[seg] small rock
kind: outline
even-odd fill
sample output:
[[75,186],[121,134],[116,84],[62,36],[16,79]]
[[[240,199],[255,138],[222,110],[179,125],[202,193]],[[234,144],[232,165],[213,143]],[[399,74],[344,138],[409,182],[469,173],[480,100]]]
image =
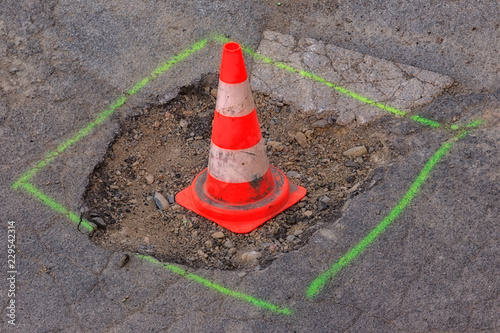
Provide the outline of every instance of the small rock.
[[249,251],[251,252],[246,252],[241,255],[241,260],[243,263],[244,264],[255,264],[257,263],[257,259],[261,257],[261,253],[257,251]]
[[224,246],[228,248],[232,248],[233,247],[233,243],[231,242],[232,241],[228,239],[224,244]]
[[328,121],[324,119],[320,119],[320,120],[314,122],[311,126],[314,128],[324,128],[328,126],[330,126],[329,125]]
[[188,121],[184,119],[181,119],[180,124],[179,122],[179,126],[183,128],[187,128],[189,125]]
[[19,69],[15,67],[10,69],[9,68],[9,73],[12,74],[16,74],[19,70]]
[[205,252],[200,249],[197,251],[198,256],[205,258],[209,257],[208,256]]
[[300,174],[298,172],[294,171],[289,171],[286,173],[287,177],[294,178],[299,178],[300,176]]
[[94,222],[98,227],[102,229],[106,229],[107,225],[102,217],[96,216],[91,219],[91,222]]
[[234,255],[237,251],[237,249],[233,247],[234,248],[230,248],[228,252],[229,254]]
[[151,185],[151,183],[152,185],[155,179],[154,176],[150,175],[146,175],[145,177],[147,184]]
[[171,204],[175,203],[175,199],[173,195],[169,194],[171,195],[168,195],[168,202]]
[[130,258],[128,254],[123,254],[120,258],[118,262],[118,266],[121,268],[125,266],[129,261]]
[[291,242],[295,240],[296,236],[292,234],[292,235],[287,236],[286,239],[287,242]]
[[277,251],[279,249],[278,245],[274,244],[272,244],[268,247],[269,249],[269,251]]
[[294,137],[298,144],[303,147],[307,147],[308,145],[307,139],[305,134],[301,132],[297,132]]
[[328,204],[322,201],[318,201],[317,205],[317,209],[320,211],[322,211],[326,209],[327,209],[328,205]]
[[205,246],[208,248],[212,248],[213,246],[213,242],[211,240],[207,240],[205,243]]
[[293,234],[296,236],[298,236],[302,234],[303,233],[303,229],[296,229]]
[[352,148],[345,151],[343,153],[344,156],[353,157],[357,157],[368,153],[367,148],[364,146],[359,146]]
[[331,199],[327,196],[323,196],[321,199],[321,202],[328,203],[329,203]]
[[219,231],[220,232],[216,232],[211,235],[212,238],[216,239],[220,239],[225,237],[224,233]]
[[215,88],[210,91],[211,95],[215,98],[217,98],[218,90],[219,89],[215,89]]
[[358,169],[362,167],[361,166],[359,163],[352,161],[345,161],[344,164],[346,167],[350,167]]
[[280,151],[284,150],[284,147],[282,143],[277,141],[268,141],[266,145],[278,151]]
[[119,186],[115,185],[110,185],[110,187],[109,185],[110,189],[115,189],[115,190],[119,189]]
[[351,175],[347,177],[346,180],[348,183],[353,183],[355,180],[355,176]]
[[311,217],[313,214],[313,212],[309,210],[306,211],[302,214],[307,218]]
[[170,206],[168,202],[165,198],[164,196],[157,192],[155,192],[154,197],[155,202],[157,207],[161,210],[165,210],[169,208],[169,206]]

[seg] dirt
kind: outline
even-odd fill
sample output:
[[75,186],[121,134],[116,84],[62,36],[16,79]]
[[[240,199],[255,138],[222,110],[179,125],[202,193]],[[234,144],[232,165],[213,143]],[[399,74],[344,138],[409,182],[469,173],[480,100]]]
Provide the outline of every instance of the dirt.
[[[104,160],[92,173],[85,197],[88,209],[86,217],[100,226],[92,239],[100,245],[154,256],[160,260],[198,267],[225,269],[263,269],[279,255],[303,247],[313,232],[325,224],[332,223],[340,216],[342,206],[347,198],[359,194],[377,166],[384,163],[389,154],[383,143],[382,135],[375,125],[352,128],[337,126],[333,115],[301,112],[288,105],[264,95],[253,93],[263,136],[266,140],[270,162],[285,173],[290,181],[307,188],[307,196],[297,204],[248,234],[235,234],[200,216],[176,204],[173,199],[176,193],[190,185],[195,176],[207,166],[212,120],[215,105],[216,85],[212,83],[183,89],[175,99],[165,105],[145,109],[122,125],[122,131],[111,145]],[[170,201],[168,209],[159,210],[153,197],[156,191]],[[343,156],[343,152],[358,146],[367,147],[367,153],[356,157]],[[305,136],[307,142],[301,141]]]

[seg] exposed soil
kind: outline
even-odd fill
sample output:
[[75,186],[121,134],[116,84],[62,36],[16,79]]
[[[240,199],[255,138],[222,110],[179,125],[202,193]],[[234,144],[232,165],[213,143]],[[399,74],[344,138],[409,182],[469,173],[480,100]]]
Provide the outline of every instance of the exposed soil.
[[[324,224],[332,223],[337,219],[345,199],[361,192],[364,180],[371,175],[371,170],[385,160],[388,154],[382,143],[382,134],[371,126],[349,128],[336,125],[333,116],[326,114],[305,114],[267,96],[254,93],[261,129],[266,140],[270,162],[287,174],[290,181],[306,188],[308,193],[302,201],[248,234],[235,234],[202,217],[174,203],[174,195],[191,184],[194,178],[207,164],[216,92],[213,84],[186,88],[171,103],[142,110],[140,114],[123,124],[121,133],[110,147],[105,159],[92,174],[85,198],[89,210],[86,217],[101,227],[93,236],[94,241],[104,246],[152,255],[163,261],[174,262],[196,267],[214,267],[219,269],[264,268],[280,254],[304,246],[313,232]],[[153,198],[156,191],[160,193],[170,202],[168,209],[159,210]],[[343,152],[358,146],[365,146],[368,152],[360,156],[344,156]],[[307,144],[296,137],[299,132],[305,135]]]

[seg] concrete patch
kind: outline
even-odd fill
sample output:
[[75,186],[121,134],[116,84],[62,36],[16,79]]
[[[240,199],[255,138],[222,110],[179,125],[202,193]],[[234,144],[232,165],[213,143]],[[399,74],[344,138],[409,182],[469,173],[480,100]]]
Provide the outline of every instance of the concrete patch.
[[[376,102],[385,104],[403,110],[409,110],[429,103],[453,83],[453,79],[447,76],[403,64],[395,63],[339,47],[309,38],[302,38],[297,41],[292,36],[266,30],[256,53],[269,57],[300,70],[321,74],[322,78],[330,82]],[[371,122],[384,113],[380,108],[338,93],[322,83],[283,70],[272,64],[257,60],[251,78],[252,91],[261,92],[293,104],[306,111],[313,111],[320,113],[327,111],[336,114],[338,124],[345,125],[353,123],[362,124]]]

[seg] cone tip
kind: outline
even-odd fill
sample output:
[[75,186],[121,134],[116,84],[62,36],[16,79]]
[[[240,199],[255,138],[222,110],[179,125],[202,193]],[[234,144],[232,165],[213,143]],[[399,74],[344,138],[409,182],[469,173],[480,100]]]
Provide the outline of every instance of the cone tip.
[[224,52],[236,52],[240,50],[241,50],[241,48],[239,44],[235,42],[229,42],[224,45]]
[[247,74],[245,66],[241,47],[238,43],[234,42],[229,42],[224,45],[222,57],[220,74],[220,78],[223,82],[231,84],[235,84],[244,82],[247,78]]

